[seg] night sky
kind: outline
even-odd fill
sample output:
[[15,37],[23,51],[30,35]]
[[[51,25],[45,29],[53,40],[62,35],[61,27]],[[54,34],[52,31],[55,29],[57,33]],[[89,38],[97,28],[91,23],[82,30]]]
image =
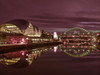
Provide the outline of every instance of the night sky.
[[38,27],[40,28],[38,29],[44,29],[45,31],[54,32],[52,31],[62,32],[70,28],[75,27],[82,27],[89,30],[100,30],[100,0],[0,0],[0,24],[2,24],[8,21],[14,20],[17,19],[24,19],[31,22],[34,25]]

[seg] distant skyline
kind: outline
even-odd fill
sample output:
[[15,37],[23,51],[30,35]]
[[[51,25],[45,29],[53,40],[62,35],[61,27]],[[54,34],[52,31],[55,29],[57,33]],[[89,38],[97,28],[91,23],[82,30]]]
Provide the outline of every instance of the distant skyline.
[[100,30],[100,0],[15,0],[0,0],[0,24],[2,24],[8,21],[10,21],[16,19],[24,19],[29,21],[34,25],[38,27],[40,29],[42,29],[46,31],[51,32],[57,31],[58,32],[62,32],[70,28],[75,27],[81,27],[90,30]]

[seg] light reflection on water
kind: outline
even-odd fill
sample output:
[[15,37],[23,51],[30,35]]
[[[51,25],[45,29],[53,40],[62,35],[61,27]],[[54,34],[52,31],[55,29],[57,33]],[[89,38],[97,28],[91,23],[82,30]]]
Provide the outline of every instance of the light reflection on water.
[[87,46],[84,47],[84,45],[82,49],[81,46],[79,48],[75,47],[73,49],[73,46],[67,47],[67,45],[61,44],[63,45],[59,45],[61,50],[63,51],[68,55],[72,57],[81,57],[86,56],[92,54],[96,54],[100,52],[100,50],[97,49],[96,45],[90,46],[89,47]]
[[[21,51],[16,51],[16,52],[9,52],[9,53],[0,54],[0,63],[4,64],[4,65],[12,66],[12,65],[17,65],[17,64],[20,64],[18,62],[26,62],[28,65],[31,65],[33,61],[40,57],[41,54],[45,52],[47,52],[48,48],[38,48],[39,49],[21,50]],[[22,65],[22,64],[21,64]],[[20,65],[19,66],[20,66]]]
[[41,56],[41,54],[45,53],[46,52],[51,51],[56,53],[57,52],[63,52],[72,57],[80,57],[87,56],[93,54],[91,55],[99,53],[100,51],[96,49],[97,50],[95,50],[91,48],[87,49],[89,48],[79,48],[81,49],[73,48],[67,48],[67,47],[63,45],[59,45],[57,46],[49,47],[41,48],[33,49],[25,50],[21,50],[19,51],[6,53],[0,54],[0,63],[6,65],[14,67],[18,67],[18,65],[21,66],[24,62],[28,64],[25,66],[24,67],[31,65],[35,60]]

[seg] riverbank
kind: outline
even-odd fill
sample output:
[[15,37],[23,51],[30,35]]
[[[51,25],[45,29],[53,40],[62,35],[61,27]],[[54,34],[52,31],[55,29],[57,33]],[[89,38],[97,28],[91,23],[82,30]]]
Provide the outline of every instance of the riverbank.
[[50,46],[61,44],[61,42],[46,42],[42,43],[38,43],[26,44],[22,44],[12,45],[10,44],[6,45],[8,44],[0,46],[0,53],[11,52],[13,51],[11,50],[16,51],[19,49],[23,49],[32,48],[37,48],[41,47]]

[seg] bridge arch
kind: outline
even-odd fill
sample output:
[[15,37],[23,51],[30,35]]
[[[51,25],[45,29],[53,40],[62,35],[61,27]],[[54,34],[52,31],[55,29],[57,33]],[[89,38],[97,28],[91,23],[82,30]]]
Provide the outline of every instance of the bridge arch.
[[87,50],[87,51],[80,54],[73,54],[65,50],[64,51],[65,53],[70,56],[75,57],[82,57],[88,55],[90,52],[90,50]]
[[91,33],[87,30],[83,28],[79,27],[73,27],[75,28],[71,28],[65,31],[64,34],[66,34],[66,33],[71,31],[74,30],[80,30],[85,32],[89,34]]

